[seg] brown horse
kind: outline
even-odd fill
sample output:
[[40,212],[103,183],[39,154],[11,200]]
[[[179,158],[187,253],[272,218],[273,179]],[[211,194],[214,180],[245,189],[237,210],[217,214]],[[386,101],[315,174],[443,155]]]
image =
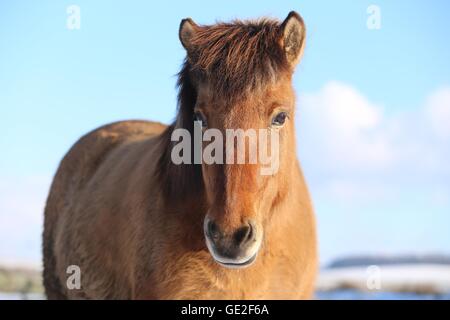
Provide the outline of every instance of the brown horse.
[[[179,37],[188,54],[179,76],[179,105],[176,120],[169,126],[147,121],[127,121],[106,125],[87,134],[76,143],[62,161],[54,179],[46,205],[43,242],[45,290],[49,299],[84,298],[117,299],[289,299],[310,298],[313,291],[317,262],[315,221],[307,188],[296,156],[294,124],[295,97],[291,82],[294,69],[304,50],[305,28],[302,18],[294,11],[281,23],[270,20],[251,22],[236,21],[200,27],[190,19],[181,21]],[[267,128],[279,136],[279,170],[271,175],[260,175],[259,164],[189,163],[175,164],[171,157],[175,144],[171,136],[178,128],[193,133],[195,119],[205,128],[214,128],[222,132],[232,128]],[[67,286],[71,272],[69,266],[78,266],[81,288]]]

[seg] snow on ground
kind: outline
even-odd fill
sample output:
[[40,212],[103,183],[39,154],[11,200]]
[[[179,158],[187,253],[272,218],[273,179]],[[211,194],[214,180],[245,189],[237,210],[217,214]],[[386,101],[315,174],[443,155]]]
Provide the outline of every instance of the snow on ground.
[[409,265],[385,265],[361,267],[361,266],[325,269],[321,269],[316,288],[320,291],[328,291],[340,289],[357,289],[363,291],[411,292],[427,294],[445,294],[450,293],[450,265],[415,264]]

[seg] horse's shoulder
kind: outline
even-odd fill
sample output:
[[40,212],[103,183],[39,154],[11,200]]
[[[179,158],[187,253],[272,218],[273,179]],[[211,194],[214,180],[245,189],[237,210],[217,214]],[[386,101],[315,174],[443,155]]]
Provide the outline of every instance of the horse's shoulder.
[[163,123],[139,120],[128,120],[126,121],[120,121],[104,125],[82,136],[74,145],[66,156],[66,158],[77,158],[82,157],[86,161],[92,162],[95,158],[102,157],[116,147],[126,141],[137,138],[149,138],[161,134],[166,127]]
[[80,190],[93,175],[112,151],[125,142],[130,140],[150,138],[163,132],[166,126],[160,123],[147,121],[133,120],[128,121],[122,121],[109,124],[97,128],[81,137],[72,147],[62,160],[55,178],[54,185],[58,185],[63,189],[69,188],[72,190]]
[[104,125],[88,133],[83,137],[81,139],[85,137],[88,138],[92,136],[97,137],[117,137],[126,138],[127,136],[142,135],[148,135],[150,136],[160,134],[167,126],[159,122],[148,121],[142,120],[127,120],[125,121],[119,121]]

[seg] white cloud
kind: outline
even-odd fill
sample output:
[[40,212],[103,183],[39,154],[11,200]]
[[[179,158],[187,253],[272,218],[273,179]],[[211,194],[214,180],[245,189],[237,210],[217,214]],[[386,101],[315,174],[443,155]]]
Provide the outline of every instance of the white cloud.
[[[304,95],[300,98],[299,123],[298,128],[300,132],[299,136],[301,149],[316,152],[315,158],[319,163],[323,163],[334,170],[349,167],[356,169],[372,167],[383,168],[393,161],[394,154],[383,126],[385,127],[383,110],[381,106],[372,103],[351,86],[346,85],[335,82],[330,82],[320,92]],[[302,143],[307,144],[304,148]]]
[[450,179],[450,95],[450,87],[433,91],[422,107],[395,113],[387,113],[382,106],[370,101],[350,85],[334,82],[330,82],[317,92],[302,95],[299,100],[299,108],[297,125],[300,157],[312,182],[322,189],[317,192],[332,194],[345,200],[363,198],[364,194],[376,194],[380,196],[384,193],[377,189],[384,189],[387,197],[392,190],[392,185],[405,186],[412,182],[420,184],[425,188],[435,188],[433,178],[445,176]]

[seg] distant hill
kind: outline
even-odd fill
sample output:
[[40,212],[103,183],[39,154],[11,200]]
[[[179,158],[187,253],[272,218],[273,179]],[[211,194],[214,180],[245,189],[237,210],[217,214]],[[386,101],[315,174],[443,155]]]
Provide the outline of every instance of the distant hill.
[[380,266],[387,265],[406,265],[404,264],[413,265],[425,264],[442,265],[446,265],[450,266],[450,255],[427,254],[429,255],[410,255],[388,256],[366,255],[345,257],[341,258],[335,260],[325,268],[329,269],[364,266],[376,265]]

